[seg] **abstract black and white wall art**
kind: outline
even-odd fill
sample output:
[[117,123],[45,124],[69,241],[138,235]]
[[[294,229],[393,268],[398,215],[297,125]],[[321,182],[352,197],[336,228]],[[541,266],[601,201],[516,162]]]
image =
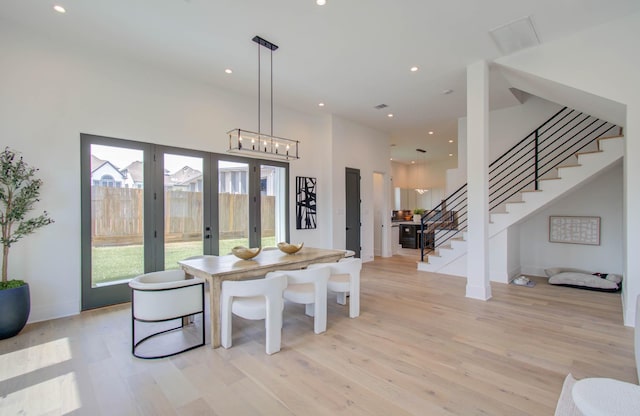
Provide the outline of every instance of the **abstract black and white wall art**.
[[316,184],[317,179],[312,177],[302,177],[298,176],[296,179],[296,229],[316,229],[317,225]]

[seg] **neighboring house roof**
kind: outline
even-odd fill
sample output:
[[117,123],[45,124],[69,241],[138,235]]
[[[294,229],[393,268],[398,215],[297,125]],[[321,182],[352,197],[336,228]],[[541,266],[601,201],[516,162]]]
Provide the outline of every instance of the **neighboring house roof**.
[[93,172],[105,163],[106,161],[97,157],[92,154],[91,157],[91,171]]
[[[92,170],[91,172],[92,176],[97,171],[101,169],[110,171],[109,173],[119,174],[122,178],[122,179],[126,179],[127,177],[126,171],[122,171],[110,162],[108,161],[103,161],[99,164],[100,159],[96,158],[96,165],[94,165],[94,161],[92,156]],[[110,166],[111,170],[109,168]]]
[[202,172],[199,171],[188,166],[183,167],[174,173],[169,175],[165,175],[165,186],[177,186],[189,184],[202,178]]
[[134,183],[143,183],[143,162],[139,161],[134,161],[122,170],[127,172],[131,177]]

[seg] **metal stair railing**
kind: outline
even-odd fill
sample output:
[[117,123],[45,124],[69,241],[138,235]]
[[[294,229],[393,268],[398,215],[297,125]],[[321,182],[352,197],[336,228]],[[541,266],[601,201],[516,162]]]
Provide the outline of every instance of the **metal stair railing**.
[[[489,165],[489,211],[491,212],[521,192],[528,190],[538,190],[540,180],[553,170],[591,145],[599,138],[616,131],[616,125],[565,107],[548,119],[532,132],[500,156]],[[441,202],[437,207],[426,212],[421,218],[421,261],[424,261],[425,254],[445,244],[467,229],[467,184],[464,184]]]

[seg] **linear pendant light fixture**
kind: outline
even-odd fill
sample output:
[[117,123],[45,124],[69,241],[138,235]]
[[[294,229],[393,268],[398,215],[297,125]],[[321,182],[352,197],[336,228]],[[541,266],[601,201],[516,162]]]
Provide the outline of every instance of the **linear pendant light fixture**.
[[[229,139],[229,147],[228,152],[233,153],[239,153],[244,152],[253,153],[254,156],[263,158],[291,160],[299,159],[298,146],[299,148],[299,141],[278,137],[273,135],[273,53],[278,47],[278,46],[256,35],[252,40],[258,44],[258,132],[249,131],[237,128],[227,132]],[[270,93],[271,103],[271,126],[270,134],[263,133],[261,130],[261,64],[261,46],[270,50],[271,60],[271,89]]]

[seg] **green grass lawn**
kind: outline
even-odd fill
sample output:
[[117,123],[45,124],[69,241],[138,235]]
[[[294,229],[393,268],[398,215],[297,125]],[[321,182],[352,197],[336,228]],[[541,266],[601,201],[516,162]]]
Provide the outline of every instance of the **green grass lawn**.
[[[125,246],[96,247],[92,248],[92,275],[93,285],[100,285],[123,280],[127,280],[144,273],[143,254],[143,245],[129,245]],[[180,242],[165,244],[165,270],[178,268],[177,262],[190,256],[201,255],[203,246],[201,240],[191,242]],[[247,245],[247,239],[234,239],[230,240],[220,240],[219,245],[220,254],[226,254],[231,252],[232,247],[240,245]],[[262,247],[275,246],[275,237],[267,237],[262,240]]]

